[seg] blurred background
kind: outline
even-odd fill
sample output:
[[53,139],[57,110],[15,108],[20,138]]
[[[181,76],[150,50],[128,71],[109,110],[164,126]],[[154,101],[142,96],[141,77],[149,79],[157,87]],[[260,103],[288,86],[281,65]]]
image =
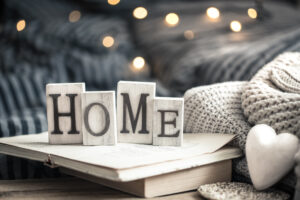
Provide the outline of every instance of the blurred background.
[[[112,0],[0,0],[0,21],[0,137],[37,133],[47,130],[47,123],[45,105],[45,85],[50,82],[85,82],[88,90],[108,90],[115,89],[119,80],[153,81],[157,82],[157,96],[182,96],[185,91],[192,87],[228,81],[248,80],[264,65],[281,53],[288,51],[300,51],[300,0],[265,1],[257,0]],[[0,179],[10,179],[49,176],[40,163],[0,155]],[[38,170],[31,171],[32,167]]]

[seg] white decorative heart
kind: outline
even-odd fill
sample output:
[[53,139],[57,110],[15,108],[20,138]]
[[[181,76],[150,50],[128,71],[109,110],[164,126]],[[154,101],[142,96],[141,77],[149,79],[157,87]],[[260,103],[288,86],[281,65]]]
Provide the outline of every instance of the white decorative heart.
[[277,136],[275,130],[271,127],[267,125],[261,124],[253,127],[249,132],[247,137],[246,146],[246,157],[250,174],[251,179],[254,186],[257,190],[262,190],[267,188],[271,186],[277,182],[285,175],[291,170],[294,164],[294,157],[299,147],[299,142],[297,137],[291,134],[287,133],[282,133]]

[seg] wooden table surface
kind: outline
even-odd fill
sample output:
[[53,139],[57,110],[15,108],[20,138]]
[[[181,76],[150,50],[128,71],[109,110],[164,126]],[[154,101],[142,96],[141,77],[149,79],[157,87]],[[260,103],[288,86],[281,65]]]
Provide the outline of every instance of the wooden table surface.
[[[112,189],[108,188],[104,186],[76,178],[59,178],[55,179],[46,179],[24,180],[0,180],[0,200],[8,200],[12,199],[17,200],[41,200],[45,199],[50,200],[67,200],[90,199],[101,199],[105,200],[120,199],[124,200],[135,199],[143,199]],[[151,198],[157,200],[197,200],[202,199],[195,190],[190,192],[181,193],[162,197]]]

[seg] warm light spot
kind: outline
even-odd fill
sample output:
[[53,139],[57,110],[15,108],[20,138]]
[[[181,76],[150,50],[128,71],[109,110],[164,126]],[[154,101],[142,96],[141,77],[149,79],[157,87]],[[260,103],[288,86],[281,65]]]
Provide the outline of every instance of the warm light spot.
[[194,32],[191,30],[186,30],[184,33],[184,37],[188,40],[192,40],[194,37]]
[[107,0],[108,4],[112,5],[116,5],[121,1],[119,0]]
[[242,28],[242,26],[240,22],[235,20],[236,21],[232,21],[230,24],[230,27],[232,31],[236,32],[240,32]]
[[145,65],[145,61],[143,57],[135,57],[132,62],[133,67],[138,70],[141,70]]
[[143,7],[139,7],[135,8],[133,12],[133,16],[138,19],[142,19],[146,18],[148,14],[147,10]]
[[214,7],[211,7],[207,9],[206,12],[207,16],[212,19],[216,19],[219,18],[220,14],[219,10],[218,9]]
[[23,31],[25,29],[26,25],[26,21],[24,20],[19,20],[16,25],[16,26],[17,31]]
[[175,13],[170,13],[166,15],[165,20],[165,21],[168,26],[176,26],[179,22],[179,16]]
[[114,38],[111,36],[105,36],[102,41],[103,46],[107,48],[109,48],[113,46],[114,44]]
[[253,19],[256,19],[257,17],[257,11],[255,9],[251,8],[249,8],[248,11],[248,16]]
[[75,10],[71,12],[70,11],[69,17],[69,21],[73,23],[78,21],[81,17],[81,15],[80,11],[76,10]]

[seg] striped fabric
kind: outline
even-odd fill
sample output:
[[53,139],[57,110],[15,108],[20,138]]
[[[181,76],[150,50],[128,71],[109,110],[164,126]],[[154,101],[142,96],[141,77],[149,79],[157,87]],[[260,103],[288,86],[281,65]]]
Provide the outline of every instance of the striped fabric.
[[[82,11],[82,18],[76,23],[68,23],[68,16],[71,11],[80,7],[64,1],[50,1],[28,0],[23,1],[13,0],[5,0],[6,12],[5,22],[0,29],[0,137],[6,137],[27,134],[39,133],[47,130],[47,124],[45,104],[45,85],[50,82],[85,82],[88,90],[106,90],[115,88],[118,80],[150,80],[149,70],[138,73],[130,70],[129,64],[135,56],[139,55],[131,41],[126,22],[116,17],[111,17]],[[12,179],[57,176],[58,172],[45,167],[40,163],[8,156],[0,155],[0,179]],[[102,46],[102,38],[108,34],[114,37],[116,45],[109,49]],[[23,32],[16,32],[16,22],[22,18],[26,20],[27,25]],[[166,91],[158,89],[163,93]]]

